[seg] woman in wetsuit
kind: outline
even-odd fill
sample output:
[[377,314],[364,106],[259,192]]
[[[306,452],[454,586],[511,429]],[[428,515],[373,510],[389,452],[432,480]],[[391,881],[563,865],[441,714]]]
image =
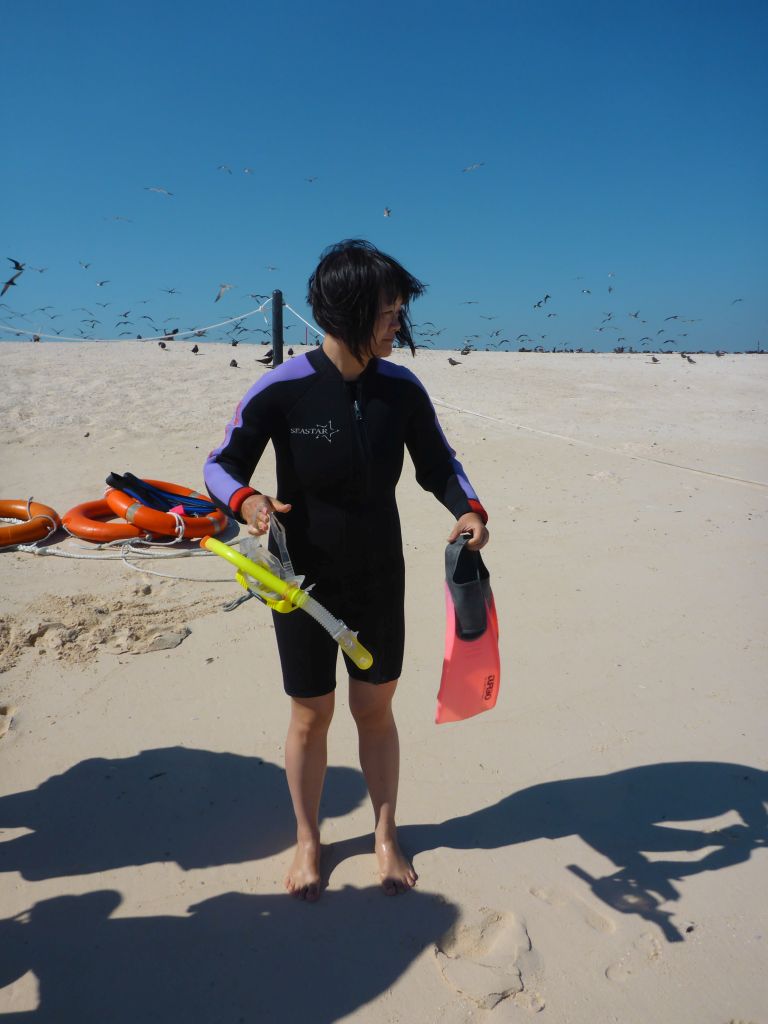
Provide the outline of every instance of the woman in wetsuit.
[[[308,298],[316,322],[325,332],[322,345],[264,375],[244,396],[226,430],[224,442],[208,456],[204,477],[212,498],[258,536],[267,533],[271,514],[278,513],[285,528],[292,562],[315,586],[312,595],[334,615],[349,623],[375,659],[371,668],[363,672],[344,656],[349,676],[349,704],[358,729],[360,762],[374,810],[376,853],[384,891],[391,895],[412,888],[418,875],[398,845],[395,818],[399,773],[398,736],[391,705],[402,667],[404,640],[404,561],[395,491],[407,446],[421,486],[433,493],[457,519],[448,540],[470,532],[469,548],[480,550],[487,542],[486,513],[443,434],[426,391],[409,369],[386,362],[396,339],[413,349],[408,306],[425,288],[397,262],[364,240],[352,239],[327,248],[309,281]],[[313,902],[320,894],[319,806],[327,762],[327,733],[333,715],[337,644],[310,616],[273,614],[285,689],[292,701],[286,747],[286,772],[297,823],[297,846],[284,883],[290,893]],[[278,497],[269,497],[249,485],[259,459],[270,440],[275,448]]]

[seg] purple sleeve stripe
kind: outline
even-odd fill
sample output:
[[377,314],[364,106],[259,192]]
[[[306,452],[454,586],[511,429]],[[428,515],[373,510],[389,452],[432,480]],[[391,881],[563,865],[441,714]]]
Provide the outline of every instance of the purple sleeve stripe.
[[297,380],[310,375],[315,372],[309,362],[306,353],[288,363],[274,369],[255,382],[237,406],[234,416],[226,428],[224,440],[219,447],[211,451],[209,460],[220,454],[226,447],[234,430],[242,425],[242,411],[256,395],[267,389],[270,385],[292,380]]
[[463,467],[456,457],[456,452],[447,440],[426,389],[418,377],[405,367],[379,360],[378,369],[383,375],[406,381],[416,385],[426,396],[434,415],[435,424],[445,447],[450,454],[454,472],[466,497],[482,504],[469,481]]
[[205,482],[211,493],[216,495],[220,500],[229,505],[229,498],[244,485],[230,476],[215,460],[225,450],[230,441],[233,431],[242,426],[242,414],[244,409],[254,397],[267,389],[271,385],[300,379],[312,375],[315,371],[309,361],[306,353],[268,372],[256,382],[252,386],[237,406],[234,416],[227,426],[222,444],[210,452],[204,468],[204,476]]
[[244,485],[236,481],[224,470],[222,466],[210,457],[204,467],[204,480],[209,492],[229,507],[231,497],[236,491],[241,490]]

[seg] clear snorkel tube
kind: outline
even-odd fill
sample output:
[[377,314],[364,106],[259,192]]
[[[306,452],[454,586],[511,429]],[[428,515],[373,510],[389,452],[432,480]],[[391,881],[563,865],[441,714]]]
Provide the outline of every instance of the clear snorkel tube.
[[243,552],[237,550],[211,536],[203,537],[200,542],[201,546],[226,559],[237,568],[236,579],[248,591],[277,612],[288,613],[301,608],[328,632],[358,668],[365,670],[373,664],[373,657],[357,639],[357,634],[342,621],[334,616],[301,587],[304,577],[295,575],[287,549],[284,529],[273,514],[270,520],[280,554],[280,559],[264,548],[256,538],[248,536],[242,544]]

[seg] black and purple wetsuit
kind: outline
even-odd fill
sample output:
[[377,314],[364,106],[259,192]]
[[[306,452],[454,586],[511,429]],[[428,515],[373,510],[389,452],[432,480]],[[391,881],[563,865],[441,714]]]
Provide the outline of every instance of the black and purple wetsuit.
[[[374,357],[354,382],[347,382],[320,347],[265,374],[246,394],[228,425],[223,443],[210,454],[203,473],[212,500],[238,519],[242,501],[255,492],[249,481],[269,440],[276,453],[277,497],[293,506],[282,518],[293,565],[315,586],[312,596],[355,630],[375,658],[372,668],[364,672],[347,662],[353,678],[382,683],[399,677],[402,665],[404,569],[400,524],[395,494],[407,446],[421,487],[432,492],[457,518],[471,510],[488,517],[442,431],[423,385],[409,369]],[[334,689],[337,647],[327,633],[308,616],[296,613],[274,615],[286,691],[294,696],[316,696]]]

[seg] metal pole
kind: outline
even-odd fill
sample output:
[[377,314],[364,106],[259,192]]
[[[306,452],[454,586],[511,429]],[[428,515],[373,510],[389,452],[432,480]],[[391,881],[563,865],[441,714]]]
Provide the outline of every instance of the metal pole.
[[275,289],[272,294],[272,338],[273,358],[272,362],[274,367],[283,363],[283,296],[281,290]]

